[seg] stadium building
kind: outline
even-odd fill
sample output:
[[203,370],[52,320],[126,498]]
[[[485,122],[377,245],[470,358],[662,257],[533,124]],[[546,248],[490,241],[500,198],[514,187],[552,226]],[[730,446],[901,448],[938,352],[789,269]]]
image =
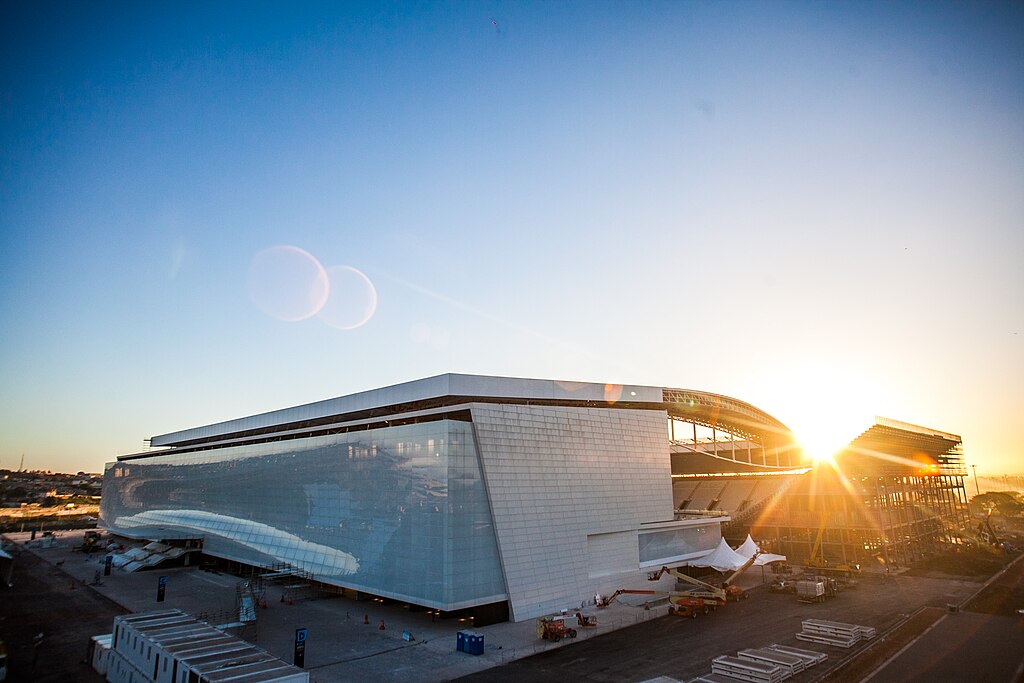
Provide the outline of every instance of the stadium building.
[[[718,546],[729,512],[756,511],[781,491],[803,464],[791,432],[783,424],[748,403],[716,394],[667,388],[449,374],[154,437],[149,451],[119,457],[105,469],[101,524],[118,536],[201,546],[204,554],[258,567],[286,567],[317,582],[447,612],[471,609],[481,623],[510,618],[519,621],[585,602],[645,577],[648,569],[698,558]],[[695,481],[727,474],[738,483],[729,492],[736,501],[694,499]]]

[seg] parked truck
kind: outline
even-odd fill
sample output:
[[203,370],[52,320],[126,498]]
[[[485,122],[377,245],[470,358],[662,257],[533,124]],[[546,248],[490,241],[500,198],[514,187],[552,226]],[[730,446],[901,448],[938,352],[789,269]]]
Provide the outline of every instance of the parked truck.
[[825,581],[821,580],[798,580],[796,583],[796,593],[798,601],[804,603],[825,602]]

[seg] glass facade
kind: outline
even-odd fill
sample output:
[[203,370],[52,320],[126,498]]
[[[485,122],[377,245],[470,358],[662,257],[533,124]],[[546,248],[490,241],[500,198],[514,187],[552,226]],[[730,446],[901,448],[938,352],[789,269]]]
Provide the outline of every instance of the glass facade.
[[713,550],[719,543],[721,538],[720,527],[716,522],[714,525],[706,525],[657,531],[644,531],[638,535],[640,560],[641,566],[651,563],[663,563]]
[[111,530],[137,531],[152,536],[156,528],[167,532],[167,537],[193,534],[204,538],[205,552],[263,566],[284,562],[325,582],[447,610],[506,599],[506,590],[472,424],[456,420],[439,421],[121,461],[107,466],[101,516]]

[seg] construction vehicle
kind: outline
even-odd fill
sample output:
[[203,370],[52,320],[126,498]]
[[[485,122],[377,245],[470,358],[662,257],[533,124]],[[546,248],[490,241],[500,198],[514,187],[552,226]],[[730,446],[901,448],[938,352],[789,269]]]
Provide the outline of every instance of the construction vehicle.
[[816,576],[796,581],[796,592],[798,601],[806,603],[819,602],[823,602],[827,599],[837,597],[838,593],[838,583],[836,579],[825,576]]
[[993,546],[999,547],[1001,543],[991,523],[991,517],[995,506],[987,507],[987,513],[983,522],[979,524],[978,529],[980,538],[985,542]]
[[689,595],[716,601],[720,604],[731,601],[736,601],[747,598],[746,592],[740,587],[732,583],[752,565],[761,552],[757,551],[746,562],[723,581],[721,587],[716,586],[687,575],[674,568],[663,567],[656,572],[648,574],[648,580],[655,581],[667,573],[680,580],[694,585],[697,589],[689,591]]
[[827,514],[822,511],[816,538],[806,565],[807,568],[817,570],[823,572],[831,572],[843,575],[851,581],[854,574],[859,574],[861,569],[859,564],[848,564],[832,565],[824,556],[822,541],[827,520]]
[[537,620],[537,626],[536,631],[538,639],[549,640],[553,642],[557,642],[564,638],[576,638],[578,632],[566,624],[563,617],[543,617]]
[[577,611],[576,616],[578,626],[582,628],[597,628],[597,617],[593,615],[585,615]]
[[670,604],[669,613],[676,616],[694,618],[701,614],[707,615],[721,605],[747,597],[746,593],[738,586],[733,585],[733,581],[753,564],[759,552],[754,554],[749,560],[726,579],[720,587],[686,575],[675,568],[663,567],[656,571],[648,574],[648,581],[657,581],[667,573],[678,580],[691,584],[693,588],[686,590],[667,591],[620,589],[607,599],[598,602],[599,607],[607,606],[621,594],[645,594],[666,596]]
[[796,587],[797,600],[802,603],[825,602],[825,582],[818,580],[797,580]]
[[708,614],[716,609],[719,604],[724,604],[725,600],[724,594],[708,597],[697,595],[697,591],[670,591],[627,589],[619,589],[610,596],[597,602],[598,607],[607,607],[621,595],[626,594],[635,594],[661,596],[667,598],[669,602],[669,614],[682,617],[695,618],[700,614]]
[[82,544],[79,549],[84,552],[89,553],[96,551],[102,551],[104,548],[100,545],[101,533],[95,530],[87,530],[84,535]]

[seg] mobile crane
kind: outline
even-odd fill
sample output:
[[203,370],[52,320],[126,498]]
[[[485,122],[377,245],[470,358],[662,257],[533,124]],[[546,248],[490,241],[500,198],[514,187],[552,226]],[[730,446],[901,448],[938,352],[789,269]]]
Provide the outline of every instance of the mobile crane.
[[852,580],[852,575],[859,573],[861,569],[859,564],[851,564],[832,565],[825,559],[822,545],[822,541],[827,519],[826,513],[822,512],[816,538],[808,560],[806,566],[813,569],[835,572],[845,576],[848,580]]

